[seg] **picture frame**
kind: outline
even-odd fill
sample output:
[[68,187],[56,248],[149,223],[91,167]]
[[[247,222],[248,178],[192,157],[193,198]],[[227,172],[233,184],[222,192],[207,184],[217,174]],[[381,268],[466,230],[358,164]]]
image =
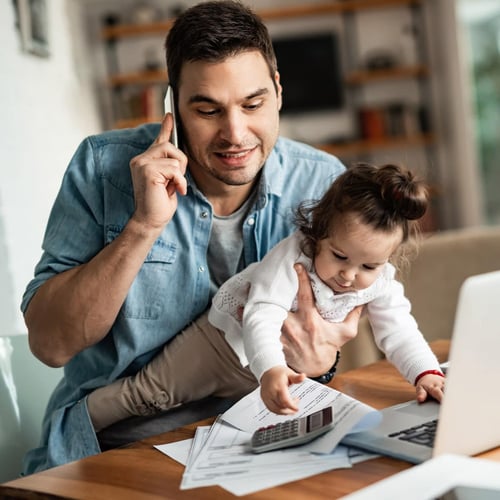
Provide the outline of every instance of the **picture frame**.
[[16,16],[16,21],[20,34],[22,50],[40,57],[47,57],[50,55],[49,44],[49,38],[47,4],[47,0],[13,0]]

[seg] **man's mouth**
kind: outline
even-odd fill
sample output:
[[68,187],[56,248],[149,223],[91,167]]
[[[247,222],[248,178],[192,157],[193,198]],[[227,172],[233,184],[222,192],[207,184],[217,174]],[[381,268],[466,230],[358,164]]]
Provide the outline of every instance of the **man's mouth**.
[[253,147],[244,149],[245,150],[231,151],[222,151],[214,152],[214,155],[218,157],[222,161],[228,165],[238,166],[242,166],[251,156],[254,152],[258,146]]
[[245,156],[248,152],[248,150],[246,150],[244,151],[232,153],[215,153],[223,157],[228,158],[240,158]]

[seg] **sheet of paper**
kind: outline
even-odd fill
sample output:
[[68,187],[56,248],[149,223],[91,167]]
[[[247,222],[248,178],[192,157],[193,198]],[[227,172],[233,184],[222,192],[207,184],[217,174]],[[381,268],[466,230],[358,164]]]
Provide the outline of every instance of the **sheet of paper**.
[[290,391],[293,397],[299,398],[299,411],[294,416],[287,416],[277,415],[269,411],[265,406],[260,396],[260,387],[240,400],[221,416],[224,421],[246,432],[252,433],[259,428],[312,413],[327,406],[333,405],[334,411],[334,428],[323,436],[304,446],[303,448],[316,453],[331,453],[347,433],[366,429],[378,425],[382,418],[380,412],[352,398],[329,387],[309,379],[305,379],[302,383],[291,386]]
[[193,441],[193,439],[185,439],[187,440],[177,441],[177,442],[158,445],[153,445],[157,450],[170,457],[183,465],[186,465],[188,460]]
[[211,426],[198,426],[196,429],[194,438],[161,445],[154,445],[154,448],[189,468],[206,441],[208,435],[210,430]]
[[448,454],[435,458],[385,479],[349,495],[342,497],[342,500],[371,500],[375,499],[394,500],[399,500],[404,496],[404,500],[434,500],[456,486],[472,486],[495,489],[499,489],[499,499],[500,497],[500,463],[494,461]]

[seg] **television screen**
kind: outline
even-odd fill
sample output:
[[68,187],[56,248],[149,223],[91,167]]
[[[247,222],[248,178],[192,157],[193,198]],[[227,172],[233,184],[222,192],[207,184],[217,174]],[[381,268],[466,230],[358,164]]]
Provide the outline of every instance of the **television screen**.
[[338,37],[334,32],[323,33],[274,39],[273,44],[277,59],[278,67],[283,88],[283,102],[282,113],[299,113],[325,110],[336,110],[342,108],[344,102]]

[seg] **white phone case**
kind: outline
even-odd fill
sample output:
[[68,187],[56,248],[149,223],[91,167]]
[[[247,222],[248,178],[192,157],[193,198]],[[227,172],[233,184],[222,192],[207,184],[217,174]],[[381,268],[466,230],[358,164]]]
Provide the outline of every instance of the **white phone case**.
[[177,127],[176,120],[174,101],[173,92],[170,84],[167,89],[164,101],[164,108],[165,114],[170,112],[173,117],[173,129],[171,135],[171,141],[174,146],[178,147]]

